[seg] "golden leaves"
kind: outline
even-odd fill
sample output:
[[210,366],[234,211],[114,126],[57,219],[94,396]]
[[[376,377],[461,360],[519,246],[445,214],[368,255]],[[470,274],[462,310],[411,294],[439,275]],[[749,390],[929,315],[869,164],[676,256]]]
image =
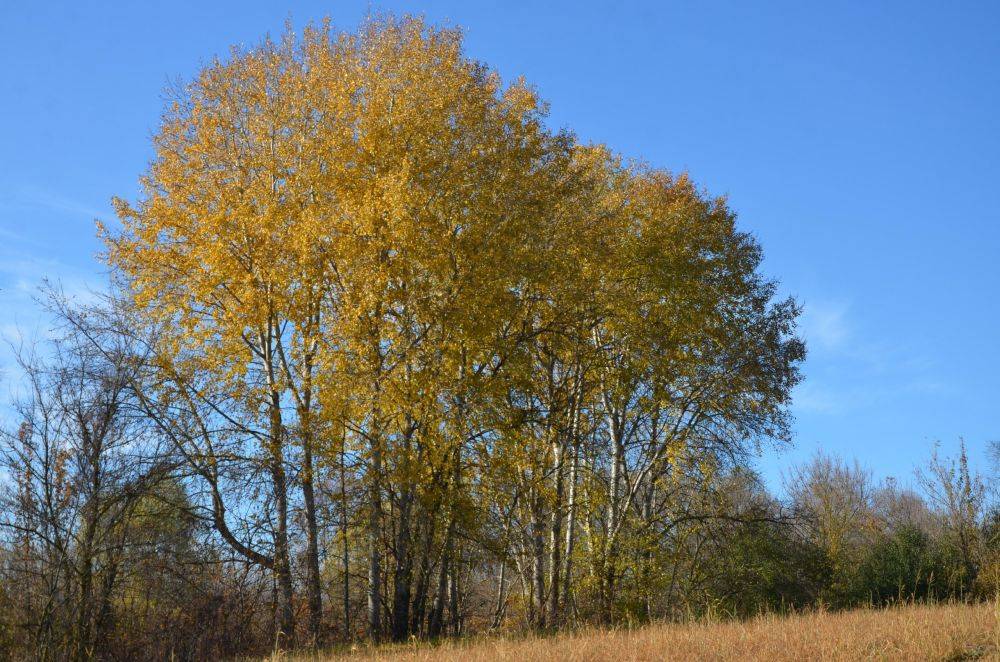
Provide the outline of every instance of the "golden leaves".
[[749,330],[759,324],[770,295],[756,273],[760,249],[737,231],[725,201],[708,197],[687,178],[624,162],[604,146],[578,145],[572,136],[544,128],[545,104],[523,79],[504,87],[498,73],[463,56],[461,33],[408,18],[370,20],[355,34],[335,34],[327,23],[209,64],[170,104],[155,140],[156,152],[137,205],[114,201],[125,231],[114,237],[102,229],[110,263],[127,278],[136,307],[165,326],[162,353],[173,361],[183,357],[258,415],[272,395],[301,409],[308,394],[323,425],[348,427],[369,443],[416,444],[441,461],[477,427],[516,448],[530,445],[531,406],[511,400],[540,398],[542,361],[578,370],[587,388],[578,395],[595,411],[604,406],[599,393],[630,402],[637,384],[648,386],[642,407],[670,407],[705,388],[705,403],[733,411],[737,402],[751,403],[739,415],[778,411],[738,394],[759,389],[777,360],[777,348],[759,366],[734,359],[762,350]]

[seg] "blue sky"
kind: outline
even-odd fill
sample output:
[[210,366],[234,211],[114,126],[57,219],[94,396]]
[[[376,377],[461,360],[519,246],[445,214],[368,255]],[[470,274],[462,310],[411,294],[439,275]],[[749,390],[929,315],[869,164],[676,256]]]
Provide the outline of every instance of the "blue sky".
[[[163,88],[172,78],[188,78],[204,63],[233,44],[252,44],[291,18],[296,25],[329,14],[336,25],[352,29],[369,9],[417,13],[467,29],[467,53],[498,68],[506,78],[523,75],[551,102],[551,125],[572,128],[584,140],[604,142],[621,152],[676,171],[686,170],[712,193],[727,194],[745,229],[754,232],[766,250],[765,270],[805,305],[802,331],[810,346],[805,383],[796,391],[796,446],[782,453],[766,453],[759,466],[774,486],[784,468],[822,448],[861,461],[878,476],[895,475],[907,482],[938,438],[949,451],[964,436],[975,462],[984,467],[987,441],[1000,438],[998,262],[1000,154],[1000,4],[993,2],[554,3],[458,2],[2,2],[0,15],[0,331],[45,331],[30,297],[43,277],[59,279],[71,293],[102,285],[93,218],[111,219],[110,196],[135,197],[137,179],[151,157],[149,137],[158,122]],[[8,385],[12,377],[9,352],[0,352]]]

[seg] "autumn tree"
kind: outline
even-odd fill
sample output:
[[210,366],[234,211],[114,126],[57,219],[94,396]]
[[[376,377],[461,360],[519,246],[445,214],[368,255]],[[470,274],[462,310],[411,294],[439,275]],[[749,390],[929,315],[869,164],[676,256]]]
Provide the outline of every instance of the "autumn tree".
[[[602,147],[584,147],[543,127],[544,106],[523,82],[504,87],[495,72],[463,56],[459,31],[432,28],[415,19],[368,21],[356,35],[335,34],[327,25],[264,44],[206,68],[171,106],[156,140],[157,152],[138,205],[117,204],[125,230],[108,238],[110,262],[121,272],[136,308],[161,330],[156,351],[162,402],[186,402],[184,434],[199,430],[201,448],[219,447],[220,438],[259,442],[273,500],[273,553],[265,556],[238,542],[217,515],[219,531],[248,559],[274,570],[280,590],[279,631],[292,638],[294,588],[289,527],[289,471],[302,488],[305,525],[306,590],[312,642],[320,640],[319,531],[314,484],[317,452],[328,458],[342,429],[340,459],[359,458],[366,496],[368,629],[378,639],[386,616],[394,639],[416,632],[441,633],[446,602],[454,630],[461,628],[458,533],[481,538],[474,513],[504,520],[499,567],[514,559],[530,596],[530,618],[535,625],[556,624],[569,597],[579,519],[608,619],[615,604],[619,539],[637,532],[636,509],[649,521],[657,488],[679,453],[740,456],[758,439],[787,436],[786,407],[803,349],[792,334],[797,310],[792,302],[773,303],[774,286],[757,275],[761,251],[748,235],[738,232],[725,202],[704,196],[687,178],[628,164]],[[479,487],[511,482],[513,499],[483,508]],[[577,496],[582,467],[603,482],[589,484],[588,502],[600,508],[578,513]],[[200,472],[217,485],[218,452],[188,454],[212,459]],[[491,459],[499,453],[512,458],[499,480]]]
[[[385,498],[402,510],[392,548],[396,557],[393,635],[400,639],[409,632],[410,517],[424,453],[453,464],[451,483],[459,480],[461,452],[433,448],[462,443],[464,427],[442,428],[442,407],[461,418],[469,378],[492,369],[497,347],[482,345],[508,333],[513,290],[529,277],[533,236],[558,206],[559,164],[567,159],[567,141],[542,129],[540,101],[523,83],[503,88],[496,74],[462,56],[458,31],[431,29],[415,19],[372,21],[355,36],[334,35],[328,27],[307,30],[300,43],[290,35],[206,68],[171,106],[156,140],[157,152],[138,205],[117,204],[126,230],[108,239],[110,261],[125,276],[136,306],[163,328],[157,352],[173,383],[199,381],[240,411],[227,416],[259,443],[269,466],[274,506],[273,568],[281,591],[280,628],[288,637],[294,632],[288,510],[288,468],[291,461],[302,487],[307,525],[307,590],[312,639],[319,639],[318,537],[313,479],[316,441],[344,422],[357,452],[365,458],[369,501],[369,628],[375,638],[381,635]],[[457,383],[449,402],[440,396]]]

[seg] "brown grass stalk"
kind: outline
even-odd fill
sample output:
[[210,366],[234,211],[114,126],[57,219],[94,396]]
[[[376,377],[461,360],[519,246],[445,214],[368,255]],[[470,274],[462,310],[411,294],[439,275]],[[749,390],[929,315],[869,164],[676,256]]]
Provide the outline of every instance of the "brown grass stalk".
[[304,657],[275,657],[274,659],[309,660],[360,659],[403,661],[437,661],[472,662],[501,660],[564,661],[727,660],[766,660],[770,662],[810,660],[1000,660],[1000,601],[970,605],[957,603],[929,605],[914,604],[884,609],[869,608],[842,612],[815,611],[787,616],[768,614],[744,621],[702,621],[683,624],[658,624],[632,630],[586,630],[549,637],[510,638],[490,637],[446,641],[438,645],[421,642],[393,646],[365,647]]

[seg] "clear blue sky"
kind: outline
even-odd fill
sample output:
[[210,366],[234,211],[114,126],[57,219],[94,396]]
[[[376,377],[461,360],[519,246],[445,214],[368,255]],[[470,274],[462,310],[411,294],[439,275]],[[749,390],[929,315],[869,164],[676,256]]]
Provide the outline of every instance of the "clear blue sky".
[[[802,331],[810,346],[805,383],[796,393],[796,448],[761,458],[760,466],[773,485],[784,468],[822,448],[859,460],[878,474],[909,478],[939,438],[950,451],[963,435],[976,462],[983,464],[987,442],[1000,437],[1000,305],[1000,208],[997,197],[1000,169],[1000,2],[786,2],[513,3],[433,2],[34,2],[5,0],[0,9],[0,328],[45,329],[29,298],[43,276],[60,279],[71,292],[102,284],[92,218],[108,218],[111,195],[136,196],[136,180],[151,156],[149,137],[158,122],[162,90],[170,78],[188,78],[210,57],[280,30],[289,16],[296,25],[329,14],[337,25],[352,29],[368,9],[418,13],[467,28],[467,53],[496,67],[507,78],[524,74],[551,103],[551,123],[671,170],[686,170],[713,193],[727,194],[744,227],[756,234],[766,250],[766,271],[806,305]],[[10,356],[0,355],[8,378]]]

